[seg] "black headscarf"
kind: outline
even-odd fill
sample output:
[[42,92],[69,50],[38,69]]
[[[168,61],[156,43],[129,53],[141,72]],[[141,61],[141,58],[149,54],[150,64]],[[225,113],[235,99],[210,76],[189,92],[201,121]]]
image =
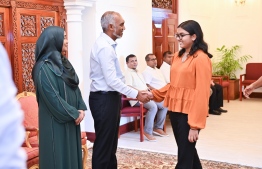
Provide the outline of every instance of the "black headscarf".
[[58,76],[59,76],[63,79],[65,83],[69,85],[70,87],[75,88],[79,85],[79,81],[78,77],[73,67],[67,58],[61,55],[64,39],[64,31],[62,28],[55,26],[50,26],[45,29],[42,33],[38,39],[36,43],[35,56],[35,64],[32,71],[32,75],[34,82],[35,82],[41,68],[45,61],[51,64],[51,70]]

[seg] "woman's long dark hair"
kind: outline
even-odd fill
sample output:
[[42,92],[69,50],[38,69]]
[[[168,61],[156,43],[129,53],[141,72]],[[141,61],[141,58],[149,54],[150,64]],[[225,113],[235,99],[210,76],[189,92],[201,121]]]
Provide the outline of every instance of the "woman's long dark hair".
[[[181,28],[185,30],[191,35],[195,34],[196,35],[196,39],[194,41],[189,53],[189,55],[193,55],[196,51],[200,49],[205,53],[207,54],[209,58],[210,58],[214,57],[208,51],[208,46],[206,42],[204,41],[203,37],[203,33],[201,28],[198,22],[197,22],[193,20],[189,20],[184,22],[183,22],[177,27],[180,28]],[[180,57],[185,53],[185,49],[183,47],[179,52],[178,56]]]

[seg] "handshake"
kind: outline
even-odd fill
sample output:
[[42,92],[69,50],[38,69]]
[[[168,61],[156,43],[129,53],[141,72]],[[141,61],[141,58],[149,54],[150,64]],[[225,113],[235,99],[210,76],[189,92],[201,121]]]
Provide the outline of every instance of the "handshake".
[[153,99],[153,95],[150,91],[146,90],[139,90],[138,93],[137,97],[138,101],[143,102],[141,103],[146,103]]

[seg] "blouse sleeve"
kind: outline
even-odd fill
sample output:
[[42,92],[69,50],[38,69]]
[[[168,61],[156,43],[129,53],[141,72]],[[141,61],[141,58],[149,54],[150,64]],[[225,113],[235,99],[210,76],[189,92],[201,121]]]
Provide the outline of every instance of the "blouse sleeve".
[[196,80],[196,85],[192,101],[192,103],[189,109],[188,119],[188,123],[192,129],[203,129],[205,126],[206,122],[206,118],[208,114],[208,109],[210,90],[210,84],[212,72],[211,67],[211,62],[209,58],[205,55],[199,55],[197,59],[195,64]]
[[39,98],[40,96],[39,102],[42,101],[44,102],[45,106],[47,106],[49,111],[54,118],[60,123],[65,123],[71,121],[78,118],[79,114],[78,110],[74,107],[70,105],[60,96],[58,91],[58,87],[56,83],[56,78],[52,71],[44,65],[43,65],[42,69],[39,73],[39,75],[37,89],[39,93]]
[[156,90],[158,89],[155,89],[151,91],[154,97],[153,100],[157,102],[162,102],[165,98],[167,91],[169,90],[170,84],[168,84],[166,85],[160,89]]
[[79,88],[77,88],[78,98],[79,102],[78,100],[78,110],[87,110],[87,108],[82,96],[81,92]]

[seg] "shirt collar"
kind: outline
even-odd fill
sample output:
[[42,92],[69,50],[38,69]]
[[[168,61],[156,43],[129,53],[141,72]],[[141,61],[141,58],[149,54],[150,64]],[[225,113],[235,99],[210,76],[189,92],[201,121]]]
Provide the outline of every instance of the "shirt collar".
[[163,61],[163,65],[170,66],[167,62]]
[[156,68],[153,68],[149,66],[147,66],[147,68],[152,70],[156,70]]
[[102,37],[115,49],[115,48],[117,45],[117,43],[111,38],[106,34],[102,32],[101,34],[101,38]]
[[133,69],[127,68],[130,72],[138,72],[137,69]]

